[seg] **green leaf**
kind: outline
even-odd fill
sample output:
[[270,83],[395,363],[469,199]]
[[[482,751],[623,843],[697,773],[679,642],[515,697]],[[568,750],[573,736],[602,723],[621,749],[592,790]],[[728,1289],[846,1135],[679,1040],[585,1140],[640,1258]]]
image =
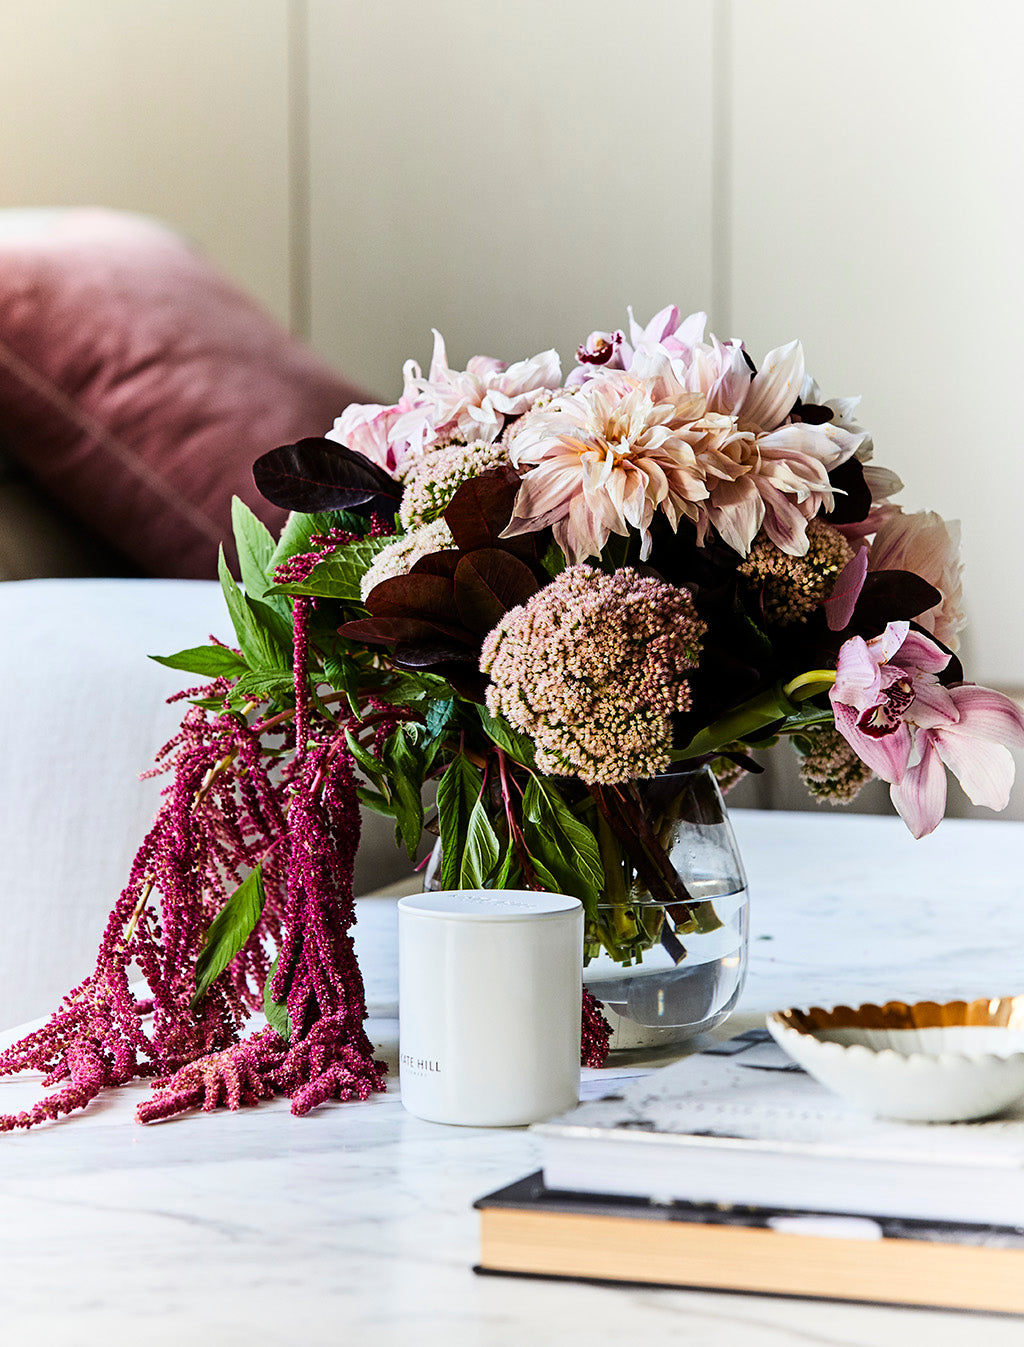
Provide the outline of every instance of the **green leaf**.
[[532,741],[525,735],[517,732],[511,728],[503,717],[492,717],[484,706],[476,705],[482,727],[490,739],[497,744],[517,762],[524,766],[532,767],[534,763],[534,749]]
[[323,677],[334,691],[344,692],[353,715],[360,718],[362,697],[366,688],[366,679],[364,671],[359,662],[343,651],[335,650],[325,656],[323,662]]
[[442,864],[441,887],[446,890],[459,887],[461,856],[467,838],[470,816],[482,791],[483,775],[460,753],[455,756],[439,782],[437,793],[437,804],[442,845]]
[[536,876],[548,892],[559,893],[564,892],[555,878],[538,857],[531,852],[530,857]]
[[292,1025],[286,1003],[273,1000],[271,990],[272,984],[278,968],[278,958],[275,958],[265,983],[263,1002],[264,1013],[268,1023],[278,1034],[287,1045],[291,1041]]
[[348,543],[316,564],[305,580],[277,586],[273,592],[295,596],[316,596],[343,602],[361,604],[361,582],[364,574],[379,552],[394,539],[385,537],[365,538]]
[[258,700],[280,700],[291,695],[294,690],[294,681],[291,673],[277,672],[260,672],[248,671],[241,676],[235,686],[235,692],[240,695]]
[[374,756],[360,743],[351,730],[346,729],[345,734],[347,745],[353,757],[363,771],[375,784],[379,784],[383,781],[385,774],[384,764]]
[[356,795],[359,801],[374,812],[386,817],[396,818],[396,806],[381,793],[369,790],[363,787],[357,787]]
[[524,832],[531,855],[538,851],[557,882],[557,890],[582,899],[588,913],[594,912],[605,886],[604,870],[598,841],[591,829],[573,814],[552,784],[533,776],[524,791],[523,808]]
[[508,845],[499,870],[489,881],[489,886],[497,890],[510,887],[510,880],[516,867],[515,844],[510,840]]
[[460,869],[460,887],[471,888],[483,888],[486,880],[498,866],[501,855],[499,842],[489,818],[481,795],[477,800],[470,814],[465,845],[462,855]]
[[552,539],[541,558],[541,565],[552,578],[556,577],[565,569],[567,564],[565,556],[560,546]]
[[414,860],[422,832],[424,816],[422,801],[422,789],[425,770],[425,758],[418,741],[421,726],[400,724],[385,742],[383,749],[383,762],[391,786],[399,834],[407,849],[410,858]]
[[233,650],[215,644],[186,649],[169,656],[150,655],[150,659],[164,666],[204,676],[215,677],[224,676],[233,677],[247,669],[245,661]]
[[426,728],[429,741],[439,741],[456,722],[458,713],[456,704],[454,700],[432,701],[426,710]]
[[196,990],[190,1002],[191,1010],[195,1010],[213,981],[222,973],[247,942],[261,915],[265,900],[261,865],[257,866],[227,900],[224,906],[209,926],[195,968]]
[[[291,670],[291,657],[270,628],[264,615],[273,611],[258,601],[249,599],[243,594],[230,574],[221,547],[218,564],[218,569],[221,585],[242,654],[250,669],[259,672]],[[273,617],[280,622],[278,614]]]
[[[248,598],[263,599],[270,579],[269,567],[275,548],[273,537],[265,526],[238,496],[232,498],[231,514],[233,531],[238,556],[242,584]],[[288,611],[287,604],[283,598],[271,595],[266,601],[287,619]]]
[[296,555],[308,553],[312,550],[311,539],[314,535],[323,535],[336,528],[355,534],[363,534],[369,526],[369,520],[348,511],[309,513],[292,512],[287,518],[279,540],[268,565],[268,577],[278,565]]

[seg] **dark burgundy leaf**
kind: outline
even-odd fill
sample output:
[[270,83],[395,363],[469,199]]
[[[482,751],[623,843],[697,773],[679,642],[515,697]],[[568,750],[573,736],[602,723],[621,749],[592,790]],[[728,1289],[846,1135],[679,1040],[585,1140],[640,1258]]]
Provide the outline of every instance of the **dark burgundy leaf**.
[[282,507],[307,513],[345,509],[368,515],[375,512],[387,515],[394,514],[400,503],[403,490],[402,485],[364,456],[330,440],[309,438],[274,449],[257,459],[253,468],[253,477],[258,489],[268,500]]
[[791,413],[792,420],[812,425],[819,425],[831,422],[834,417],[833,411],[827,407],[812,403],[802,403],[799,398]]
[[538,534],[526,534],[503,540],[500,535],[510,522],[520,482],[518,475],[509,467],[500,467],[462,483],[443,514],[458,547],[463,553],[482,548],[496,547],[529,560],[539,558]]
[[855,458],[851,458],[830,472],[829,479],[833,487],[846,494],[836,494],[833,512],[825,517],[828,523],[838,525],[859,522],[865,519],[871,507],[871,495],[865,479],[862,464]]
[[459,618],[466,627],[481,633],[489,632],[509,609],[526,602],[540,587],[533,573],[525,563],[509,553],[493,548],[482,548],[463,556],[456,569],[454,590]]
[[867,576],[850,625],[850,630],[863,635],[879,635],[889,622],[912,620],[940,602],[942,597],[939,591],[914,573],[900,570],[870,572]]
[[382,581],[371,590],[365,601],[365,606],[375,617],[402,616],[452,623],[458,620],[452,579],[428,574],[407,574]]
[[456,642],[417,643],[410,641],[397,644],[391,656],[392,663],[400,667],[412,669],[430,669],[440,664],[455,661],[464,661],[469,663],[471,667],[476,668],[476,651]]
[[442,624],[405,616],[383,616],[356,620],[343,624],[337,631],[347,639],[373,645],[394,645],[400,642],[406,642],[423,644],[436,643],[448,645],[454,643],[460,647],[473,647],[477,639],[462,628],[455,625]]
[[457,550],[447,550],[439,552],[427,554],[421,557],[413,564],[410,573],[438,576],[454,577],[455,571],[462,554]]

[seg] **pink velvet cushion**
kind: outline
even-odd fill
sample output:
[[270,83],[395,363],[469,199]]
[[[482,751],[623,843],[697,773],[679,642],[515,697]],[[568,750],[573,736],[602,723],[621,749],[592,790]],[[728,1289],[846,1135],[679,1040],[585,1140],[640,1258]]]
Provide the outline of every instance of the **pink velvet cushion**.
[[230,541],[230,498],[237,493],[277,532],[285,514],[259,496],[252,482],[251,462],[268,448],[325,432],[349,401],[369,399],[339,378],[172,232],[148,219],[97,209],[11,214],[0,224],[0,441],[56,500],[154,576],[202,578],[215,575],[218,543]]

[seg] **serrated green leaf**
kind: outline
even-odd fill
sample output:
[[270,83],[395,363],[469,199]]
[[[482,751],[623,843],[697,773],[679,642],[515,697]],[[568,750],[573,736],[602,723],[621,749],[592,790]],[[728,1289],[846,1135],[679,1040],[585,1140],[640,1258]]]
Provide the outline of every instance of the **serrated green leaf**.
[[275,672],[256,672],[250,671],[243,674],[238,680],[235,686],[235,692],[247,698],[279,700],[294,694],[294,681],[291,673]]
[[[271,577],[269,568],[275,548],[274,539],[266,527],[238,496],[232,498],[231,516],[233,532],[238,555],[241,580],[246,594],[249,598],[259,600],[264,598]],[[285,618],[289,615],[285,598],[276,595],[268,595],[265,601]]]
[[270,1027],[274,1029],[286,1044],[290,1043],[292,1032],[292,1025],[286,1003],[273,1000],[271,990],[272,984],[278,968],[278,958],[275,958],[266,980],[264,988],[263,1007],[265,1016]]
[[209,677],[233,677],[247,669],[245,661],[234,651],[223,646],[207,645],[183,650],[168,656],[149,655],[151,660],[167,667]]
[[272,611],[258,601],[248,599],[241,591],[231,575],[221,547],[218,564],[219,578],[240,649],[247,664],[254,672],[286,671],[291,669],[291,657],[271,630],[264,615]]
[[470,816],[481,794],[483,781],[482,775],[462,753],[455,756],[439,782],[437,794],[437,805],[442,845],[442,864],[441,885],[443,889],[459,888],[461,857],[467,836]]
[[498,865],[501,857],[500,845],[489,818],[481,795],[477,800],[470,814],[465,845],[462,854],[460,868],[460,888],[483,888],[487,879]]
[[363,517],[347,511],[308,514],[293,512],[288,516],[268,566],[268,576],[280,564],[294,556],[312,551],[311,538],[315,535],[328,534],[333,528],[356,534],[363,534],[369,526],[369,521]]
[[196,990],[189,1004],[194,1011],[211,984],[227,967],[247,942],[261,915],[265,900],[261,866],[257,865],[255,869],[232,894],[208,928],[195,968]]
[[492,717],[483,705],[476,706],[481,724],[486,734],[517,762],[524,766],[532,767],[534,763],[534,747],[532,741],[525,735],[518,733],[509,726],[503,717]]
[[361,604],[361,583],[363,575],[379,552],[394,539],[386,537],[365,538],[348,543],[316,564],[305,580],[277,586],[274,592],[287,595],[320,597],[343,602]]
[[454,700],[432,702],[426,710],[426,727],[428,739],[432,741],[440,740],[448,730],[457,720],[457,705]]

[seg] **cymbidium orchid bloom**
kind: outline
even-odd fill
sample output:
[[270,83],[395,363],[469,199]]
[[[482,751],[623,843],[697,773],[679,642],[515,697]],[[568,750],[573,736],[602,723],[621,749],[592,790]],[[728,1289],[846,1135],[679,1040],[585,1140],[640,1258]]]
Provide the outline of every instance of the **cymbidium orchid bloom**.
[[839,655],[835,684],[830,694],[836,726],[861,759],[890,785],[890,795],[897,810],[916,839],[930,833],[942,819],[946,800],[946,768],[952,771],[971,801],[998,811],[1006,807],[1014,777],[1014,763],[1007,746],[1024,747],[1024,712],[1001,693],[972,684],[941,685],[937,676],[949,663],[950,655],[925,635],[910,631],[909,622],[894,622],[879,636],[868,641],[856,636],[843,644]]
[[615,369],[631,370],[637,353],[647,356],[663,356],[688,362],[694,348],[703,338],[708,315],[703,312],[696,312],[681,320],[678,307],[672,304],[661,310],[644,327],[635,320],[632,307],[628,307],[630,336],[629,342],[621,330],[610,332],[594,331],[577,349],[578,366],[567,378],[566,387],[577,387],[599,373]]

